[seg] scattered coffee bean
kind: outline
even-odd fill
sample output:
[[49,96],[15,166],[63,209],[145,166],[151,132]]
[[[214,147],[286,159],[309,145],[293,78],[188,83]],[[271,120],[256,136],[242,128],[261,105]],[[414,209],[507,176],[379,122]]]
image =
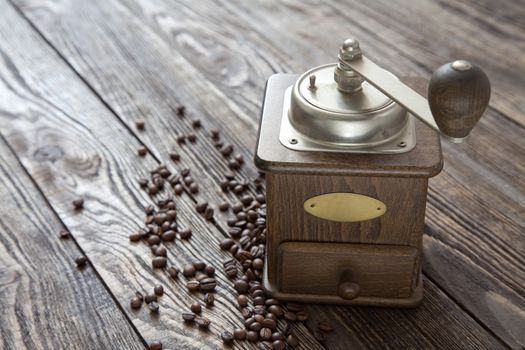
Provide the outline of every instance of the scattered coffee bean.
[[149,350],[162,350],[163,348],[162,343],[160,341],[156,341],[149,344]]
[[[61,230],[59,233],[59,238],[62,239],[68,239],[70,236],[70,232],[69,232],[65,230]],[[139,238],[140,240],[140,235]]]
[[258,344],[258,348],[261,350],[273,350],[273,346],[272,343],[268,342],[269,341],[265,341]]
[[171,278],[176,279],[178,276],[179,271],[176,267],[172,266],[167,269],[167,271],[168,273]]
[[319,322],[318,327],[320,330],[326,333],[329,333],[334,331],[334,329],[333,325],[330,321],[326,320],[322,320],[324,321]]
[[135,294],[135,296],[141,300],[142,302],[144,299],[144,298],[143,294],[139,291],[138,290]]
[[197,120],[193,120],[192,123],[193,128],[197,129],[201,127],[202,125],[200,120],[196,119]]
[[180,238],[185,239],[189,239],[191,236],[191,229],[187,228],[179,231]]
[[239,169],[241,166],[241,164],[236,160],[232,159],[228,161],[228,165],[230,169],[235,170]]
[[152,301],[152,302],[148,304],[148,307],[151,313],[157,313],[159,310],[159,305],[156,301]]
[[268,328],[272,330],[275,330],[277,327],[277,322],[274,320],[269,318],[265,318],[262,322],[263,327]]
[[184,190],[181,184],[176,184],[174,187],[174,191],[176,195],[181,195]]
[[[234,243],[235,243],[232,239],[228,238],[222,240],[220,244],[220,248],[223,250],[229,250]],[[139,238],[140,240],[140,235]]]
[[204,330],[204,329],[208,329],[211,323],[211,322],[208,318],[204,317],[198,317],[196,318],[196,322],[198,326],[198,327]]
[[156,285],[154,288],[154,293],[158,296],[162,296],[164,292],[163,286],[161,285]]
[[262,326],[259,322],[254,322],[250,324],[249,329],[253,331],[256,331],[257,332],[261,330]]
[[193,263],[193,265],[196,271],[201,271],[205,269],[206,265],[206,263],[202,261],[197,261]]
[[84,268],[87,263],[87,257],[83,256],[81,256],[77,258],[76,257],[75,262],[78,268]]
[[213,129],[209,132],[211,133],[212,139],[216,140],[219,139],[220,135],[220,131],[217,129]]
[[162,239],[162,241],[169,242],[173,241],[177,238],[176,237],[175,231],[171,230],[168,230],[163,233],[161,237]]
[[249,288],[249,286],[247,282],[241,279],[239,279],[234,282],[234,288],[238,293],[243,294],[247,292]]
[[285,343],[281,340],[274,340],[272,344],[274,350],[284,350],[285,348]]
[[176,136],[176,142],[179,144],[184,144],[186,140],[186,136],[184,135],[180,135]]
[[193,264],[189,264],[185,266],[184,265],[183,272],[184,276],[188,278],[189,277],[194,277],[195,275],[196,270]]
[[292,347],[296,347],[299,343],[299,342],[296,336],[292,334],[291,334],[287,336],[286,341],[288,345]]
[[158,299],[157,295],[153,293],[151,293],[147,294],[144,298],[144,301],[149,304],[150,303],[154,301],[157,301]]
[[246,295],[242,294],[241,294],[237,297],[237,301],[240,307],[246,307],[248,304],[248,297]]
[[74,200],[73,199],[72,203],[76,211],[77,210],[83,209],[84,203],[84,199],[80,198],[78,198]]
[[221,338],[224,344],[229,345],[233,343],[234,339],[234,337],[232,333],[228,331],[225,331],[221,333]]
[[237,329],[235,329],[233,334],[235,339],[239,340],[243,340],[246,339],[246,330],[239,328]]
[[277,331],[272,334],[272,340],[283,340],[285,339],[283,335],[279,332]]
[[214,305],[215,298],[213,293],[206,293],[203,298],[204,301],[207,306],[209,307]]
[[283,308],[278,305],[271,305],[268,309],[268,311],[272,314],[273,314],[278,318],[279,318],[283,317],[284,313]]
[[216,280],[213,278],[206,278],[200,281],[200,289],[204,292],[210,292],[214,290],[217,284]]
[[194,302],[190,307],[191,311],[196,314],[200,314],[202,310],[202,309],[201,305],[198,302]]
[[145,122],[141,120],[135,122],[136,128],[139,130],[144,130],[145,126]]
[[205,211],[204,215],[207,220],[212,220],[214,216],[214,212],[213,208],[209,207],[205,209]]
[[259,336],[257,331],[251,331],[251,330],[247,332],[246,339],[251,342],[257,342]]
[[189,189],[192,194],[194,194],[198,193],[199,189],[198,185],[195,183],[193,183],[189,185]]
[[205,273],[209,276],[214,276],[215,274],[215,269],[214,267],[210,265],[206,265],[205,269],[204,270]]
[[176,109],[177,115],[182,118],[183,117],[186,115],[186,110],[185,106],[178,106]]
[[220,149],[220,153],[225,157],[228,157],[233,151],[233,145],[229,144],[224,146]]
[[147,153],[147,149],[143,146],[139,146],[137,149],[137,153],[140,157],[144,157]]
[[143,178],[142,178],[138,180],[139,186],[142,188],[146,188],[148,184],[148,180]]
[[169,155],[170,159],[175,162],[178,162],[179,161],[181,157],[180,154],[173,152],[172,151]]
[[136,309],[140,308],[142,304],[142,300],[136,296],[132,298],[130,302],[130,305],[132,309]]
[[193,143],[195,142],[197,138],[195,134],[191,133],[187,135],[187,139],[191,142]]
[[271,339],[272,334],[272,330],[268,328],[264,327],[263,329],[262,327],[259,333],[259,338],[263,340],[267,340]]
[[194,281],[188,281],[186,285],[187,288],[189,292],[195,292],[200,290],[200,285],[199,281],[198,281],[192,280]]
[[192,313],[182,313],[182,317],[184,322],[186,323],[190,323],[195,321],[196,315]]
[[136,242],[141,240],[142,236],[142,234],[137,232],[138,233],[134,233],[129,236],[130,241],[132,242]]
[[242,154],[238,154],[234,156],[235,160],[241,164],[245,163],[244,162],[244,156]]
[[167,259],[164,257],[157,256],[159,257],[154,257],[152,260],[152,266],[155,268],[161,268],[165,267],[167,263]]
[[197,212],[200,213],[204,213],[208,206],[208,204],[207,202],[203,202],[201,203],[197,203],[195,207]]
[[227,211],[229,207],[229,203],[227,202],[223,202],[219,204],[218,207],[221,212]]
[[150,246],[157,245],[159,245],[161,241],[160,237],[156,235],[150,235],[152,236],[148,237],[147,242]]

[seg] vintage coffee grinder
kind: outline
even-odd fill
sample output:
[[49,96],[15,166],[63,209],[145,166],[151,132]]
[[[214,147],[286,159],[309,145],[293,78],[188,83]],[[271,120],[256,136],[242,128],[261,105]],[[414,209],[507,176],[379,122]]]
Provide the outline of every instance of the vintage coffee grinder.
[[274,74],[267,83],[255,159],[256,166],[267,175],[267,252],[264,281],[264,288],[277,299],[294,301],[405,307],[416,306],[422,298],[422,280],[421,275],[422,243],[428,179],[441,171],[443,161],[438,133],[456,143],[465,139],[488,105],[490,94],[490,84],[484,72],[467,61],[456,61],[443,65],[434,72],[428,87],[428,101],[391,74],[363,56],[357,40],[347,39],[341,46],[337,63],[315,67],[302,75]]

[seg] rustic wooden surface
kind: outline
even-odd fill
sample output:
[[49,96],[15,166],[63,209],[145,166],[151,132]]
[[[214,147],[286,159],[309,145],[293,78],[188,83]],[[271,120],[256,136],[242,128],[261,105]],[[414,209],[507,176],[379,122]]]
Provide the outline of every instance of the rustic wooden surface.
[[[0,0],[0,131],[6,143],[1,143],[2,227],[0,234],[0,303],[2,312],[0,349],[61,347],[96,348],[137,348],[159,338],[168,349],[222,348],[218,332],[241,324],[232,286],[222,271],[221,261],[230,255],[217,248],[226,231],[226,215],[218,214],[212,226],[194,212],[195,201],[235,201],[235,196],[221,193],[217,183],[228,168],[205,132],[215,127],[247,160],[252,158],[265,79],[275,72],[300,73],[309,67],[332,61],[338,45],[348,34],[357,37],[370,57],[396,74],[429,77],[434,68],[459,57],[479,64],[492,80],[493,94],[489,109],[467,143],[459,146],[443,142],[445,170],[430,182],[425,233],[423,240],[425,297],[420,309],[406,310],[310,305],[311,320],[296,327],[303,349],[396,348],[525,348],[525,128],[525,83],[520,74],[525,68],[521,58],[525,51],[525,9],[521,2],[389,1],[342,1],[330,2],[289,0],[285,2],[121,0]],[[193,227],[192,239],[169,246],[170,262],[178,266],[198,258],[217,266],[219,286],[216,306],[207,313],[214,325],[207,334],[181,324],[180,315],[194,298],[183,287],[183,281],[174,281],[150,268],[150,254],[145,247],[130,244],[127,238],[143,221],[142,207],[150,201],[135,181],[161,161],[169,164],[168,153],[175,149],[181,154],[181,162],[173,168],[189,167],[201,183],[199,195],[184,195],[178,199],[181,224]],[[152,318],[143,310],[131,312],[128,301],[136,290],[146,290],[160,282],[166,287],[159,318]],[[194,145],[176,146],[175,135],[190,131],[192,118],[200,118],[204,127]],[[322,345],[311,333],[323,319],[331,319],[337,327]],[[77,271],[72,260],[83,252],[91,262],[85,270]],[[84,211],[75,214],[70,201],[79,195],[87,199]],[[55,234],[64,224],[76,241],[61,242]],[[249,161],[238,174],[247,180],[258,175]],[[190,117],[179,120],[173,111],[180,104],[186,105]],[[136,157],[136,148],[143,143],[150,152],[144,160]],[[147,130],[137,133],[134,122],[145,118]],[[238,348],[254,348],[250,343],[241,343]]]

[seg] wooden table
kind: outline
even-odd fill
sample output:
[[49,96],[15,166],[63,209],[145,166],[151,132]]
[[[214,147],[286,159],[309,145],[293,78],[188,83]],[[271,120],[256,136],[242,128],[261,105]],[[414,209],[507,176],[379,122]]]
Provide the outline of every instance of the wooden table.
[[[472,349],[525,348],[525,44],[525,7],[521,1],[368,1],[278,1],[109,0],[0,0],[0,311],[0,349],[138,349],[158,339],[167,349],[221,349],[220,332],[242,325],[233,287],[220,265],[230,254],[217,246],[227,233],[227,215],[217,211],[212,225],[195,212],[195,202],[237,201],[235,194],[221,192],[218,182],[229,168],[208,135],[213,127],[248,160],[238,174],[239,179],[252,179],[258,175],[251,162],[265,82],[274,72],[302,72],[310,67],[334,61],[339,43],[349,35],[359,39],[367,55],[395,74],[428,77],[438,65],[460,57],[478,63],[488,74],[494,88],[490,107],[468,142],[459,146],[443,142],[445,170],[430,182],[424,245],[424,302],[420,308],[407,310],[309,305],[310,320],[293,326],[303,349],[415,348]],[[145,245],[130,243],[128,237],[144,223],[143,207],[152,201],[136,182],[161,161],[176,171],[188,166],[200,185],[200,193],[177,196],[179,222],[193,229],[193,238],[167,246],[170,264],[180,266],[199,258],[217,267],[217,304],[205,314],[213,321],[209,333],[182,324],[181,314],[196,297],[186,291],[184,278],[174,281],[163,272],[151,269],[151,253]],[[157,283],[165,286],[159,317],[151,317],[146,310],[132,311],[128,302],[137,290],[148,291]],[[192,132],[192,119],[202,120],[195,144],[177,145],[175,135]],[[337,326],[322,344],[312,334],[321,320],[330,320]],[[84,254],[89,260],[88,267],[78,270],[73,260]],[[85,209],[76,212],[70,203],[77,197],[85,198]],[[59,230],[69,229],[73,239],[58,239]],[[134,125],[137,120],[146,120],[146,129],[140,133]],[[186,105],[187,118],[178,118],[176,109]],[[182,156],[177,164],[168,159],[173,150]],[[146,146],[147,157],[137,157],[137,147]],[[235,348],[257,348],[252,343],[240,342]]]

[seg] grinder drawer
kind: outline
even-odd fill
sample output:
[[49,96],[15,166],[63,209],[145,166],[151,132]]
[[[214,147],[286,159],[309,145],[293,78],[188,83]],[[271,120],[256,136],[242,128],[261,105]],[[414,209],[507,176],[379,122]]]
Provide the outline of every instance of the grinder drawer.
[[418,250],[414,247],[408,246],[332,243],[290,242],[286,242],[279,245],[279,258],[280,278],[278,282],[280,291],[286,293],[325,295],[339,296],[344,299],[352,299],[360,297],[383,298],[409,298],[416,285],[419,268],[419,258]]

